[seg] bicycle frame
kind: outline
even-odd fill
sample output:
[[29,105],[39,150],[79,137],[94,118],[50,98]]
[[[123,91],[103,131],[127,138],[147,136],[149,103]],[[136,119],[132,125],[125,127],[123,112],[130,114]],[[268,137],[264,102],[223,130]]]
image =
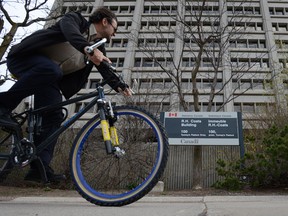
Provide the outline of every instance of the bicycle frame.
[[[67,120],[51,135],[36,147],[36,155],[43,151],[46,147],[50,145],[50,143],[67,129],[74,123],[91,108],[97,103],[99,99],[105,99],[104,91],[103,86],[103,82],[96,87],[96,90],[86,95],[80,96],[55,104],[40,108],[33,110],[28,110],[17,115],[20,116],[26,113],[28,116],[28,125],[29,123],[29,119],[31,119],[38,114],[49,111],[62,108],[64,106],[68,105],[94,97],[85,107],[80,110],[69,119]],[[4,159],[8,159],[12,155],[10,154],[0,154],[0,158]],[[16,144],[18,149],[21,149],[20,145],[20,139]],[[31,136],[31,132],[29,132],[28,136]]]
[[85,107],[81,109],[69,119],[65,121],[62,125],[62,126],[46,139],[41,144],[36,147],[36,154],[38,154],[46,148],[50,143],[67,129],[74,123],[91,108],[96,104],[99,99],[103,99],[105,98],[103,88],[102,86],[98,86],[96,91],[93,92],[87,95],[80,96],[72,99],[69,99],[60,103],[42,108],[37,109],[32,111],[31,114],[34,115],[55,109],[60,108],[66,105],[72,104],[83,100],[95,97],[95,98],[88,103]]

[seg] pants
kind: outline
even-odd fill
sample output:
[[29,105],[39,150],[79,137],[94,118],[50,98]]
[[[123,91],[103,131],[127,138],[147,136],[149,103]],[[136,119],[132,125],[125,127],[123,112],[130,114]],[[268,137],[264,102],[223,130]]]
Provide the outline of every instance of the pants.
[[[16,108],[23,99],[34,94],[34,107],[39,108],[48,105],[60,102],[62,101],[62,96],[60,92],[58,84],[62,77],[62,72],[58,65],[45,56],[35,55],[30,56],[23,56],[8,58],[7,61],[8,70],[19,80],[6,92],[0,93],[0,104],[11,111]],[[47,137],[60,127],[63,118],[63,114],[61,109],[49,112],[42,115],[42,130],[40,135],[34,137],[35,145],[39,145]],[[57,139],[38,155],[41,159],[45,167],[48,166],[52,160],[54,149]]]

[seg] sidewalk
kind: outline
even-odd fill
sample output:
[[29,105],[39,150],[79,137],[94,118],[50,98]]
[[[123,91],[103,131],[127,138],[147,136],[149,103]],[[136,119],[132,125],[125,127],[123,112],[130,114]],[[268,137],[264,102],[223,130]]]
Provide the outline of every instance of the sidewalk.
[[288,216],[288,195],[276,195],[274,196],[199,196],[195,197],[191,196],[147,196],[134,203],[127,206],[119,207],[101,207],[91,204],[82,198],[80,197],[38,197],[34,196],[30,197],[19,197],[8,200],[2,200],[0,203],[1,212],[8,216],[13,215],[19,211],[28,215],[32,214],[44,216],[48,215],[63,216],[67,215],[71,216],[81,214],[86,216],[93,215],[112,216],[110,215],[125,216],[135,215],[142,216],[194,216],[271,216],[275,215],[280,216]]

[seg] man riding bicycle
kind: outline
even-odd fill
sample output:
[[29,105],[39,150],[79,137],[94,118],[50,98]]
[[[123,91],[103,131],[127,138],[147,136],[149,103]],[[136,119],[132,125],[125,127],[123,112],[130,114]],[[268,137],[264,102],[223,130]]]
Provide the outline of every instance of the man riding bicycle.
[[[119,86],[119,80],[109,80],[110,69],[107,65],[102,63],[104,61],[112,63],[106,56],[104,45],[100,47],[89,54],[84,49],[99,39],[104,38],[109,42],[112,36],[115,36],[117,29],[117,19],[114,13],[105,7],[101,7],[91,14],[88,21],[78,12],[71,12],[66,14],[54,25],[48,28],[37,31],[24,39],[18,44],[12,47],[7,58],[7,65],[9,70],[18,81],[6,92],[0,93],[0,124],[10,125],[12,127],[17,127],[16,123],[10,119],[10,114],[12,110],[16,108],[21,101],[28,96],[34,95],[34,107],[38,108],[63,101],[62,100],[62,93],[66,99],[77,93],[85,84],[94,64],[105,80],[106,79],[110,81],[107,83],[116,91],[121,91],[125,96],[130,96],[131,92],[128,86]],[[35,145],[39,144],[60,127],[63,117],[62,109],[47,113],[42,116],[42,130],[40,135],[34,135],[34,141]],[[65,179],[65,175],[55,174],[50,165],[57,140],[56,140],[38,155],[47,177],[50,182],[60,181]],[[36,160],[31,163],[31,167],[25,178],[26,180],[41,181],[41,168],[39,171],[39,161]],[[87,60],[91,61],[86,65]]]

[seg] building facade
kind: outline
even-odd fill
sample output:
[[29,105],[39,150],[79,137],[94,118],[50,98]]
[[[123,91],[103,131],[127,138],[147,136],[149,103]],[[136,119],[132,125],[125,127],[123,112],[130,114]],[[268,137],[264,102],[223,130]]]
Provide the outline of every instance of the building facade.
[[[57,0],[53,7],[63,13],[77,10],[88,17],[94,9],[100,6],[109,7],[118,17],[118,30],[115,37],[106,45],[107,55],[116,67],[118,72],[133,89],[135,93],[133,97],[128,99],[117,95],[107,87],[107,96],[118,103],[135,103],[149,109],[153,114],[158,114],[162,111],[203,111],[242,112],[244,119],[251,119],[259,114],[269,112],[269,108],[286,108],[287,104],[288,82],[287,74],[288,62],[288,2],[284,0],[207,0],[204,6],[201,1],[175,0],[125,0],[121,1],[109,0],[92,0],[88,1],[64,0]],[[191,157],[194,151],[192,147],[185,147],[177,146],[170,155],[166,177],[167,188],[174,189],[181,189],[192,188],[193,161]],[[204,147],[203,156],[203,186],[209,186],[214,183],[217,177],[215,171],[216,154],[227,148],[227,152],[239,154],[237,149],[233,147]],[[79,94],[86,94],[93,91],[96,82],[102,79],[95,69],[91,74],[88,81]],[[71,116],[85,105],[85,101],[69,107]],[[96,108],[94,108],[82,118],[89,120]]]
[[[198,92],[198,99],[199,111],[239,111],[247,115],[262,112],[271,106],[281,106],[286,105],[287,81],[286,75],[288,47],[288,27],[286,22],[288,15],[288,2],[276,0],[231,1],[209,0],[203,7],[201,1],[169,0],[154,1],[148,0],[129,0],[123,1],[105,0],[75,1],[57,0],[53,8],[61,6],[61,13],[79,9],[87,17],[96,7],[103,6],[110,8],[118,16],[118,31],[116,35],[106,47],[108,56],[128,83],[132,85],[139,104],[145,104],[152,112],[167,111],[194,111],[193,85],[192,72],[197,65],[196,61],[200,50],[200,43],[210,36],[215,38],[213,42],[207,42],[204,47],[204,53],[200,58],[198,73],[194,78]],[[84,94],[90,91],[101,78],[97,71],[93,71],[86,86],[78,94]],[[72,113],[78,110],[84,104],[78,104],[74,107],[69,108]],[[186,107],[181,103],[181,99],[185,101]],[[182,90],[177,89],[178,85]],[[213,98],[210,97],[213,91]]]

